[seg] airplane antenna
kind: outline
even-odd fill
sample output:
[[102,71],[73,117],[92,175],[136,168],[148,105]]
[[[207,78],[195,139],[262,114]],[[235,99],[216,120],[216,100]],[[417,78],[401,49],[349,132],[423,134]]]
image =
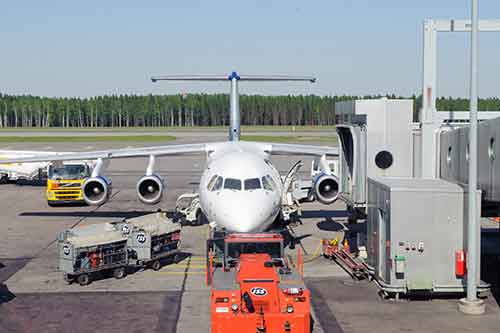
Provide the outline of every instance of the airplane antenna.
[[151,77],[152,82],[162,81],[160,80],[179,81],[230,81],[231,86],[230,91],[230,118],[229,141],[239,141],[240,137],[240,132],[241,119],[239,101],[238,81],[308,81],[312,83],[316,82],[316,78],[309,76],[268,75],[245,75],[241,76],[236,72],[233,71],[230,75],[226,76],[218,75],[177,75],[155,76]]

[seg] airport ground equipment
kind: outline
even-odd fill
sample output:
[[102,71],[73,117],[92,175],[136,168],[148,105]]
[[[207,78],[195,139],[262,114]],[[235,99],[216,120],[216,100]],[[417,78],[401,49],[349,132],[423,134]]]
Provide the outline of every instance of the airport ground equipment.
[[[42,180],[46,175],[49,162],[36,162],[32,163],[14,163],[0,164],[0,182],[23,180]],[[40,153],[41,152],[27,151],[0,150],[0,158],[8,158],[32,156]]]
[[413,104],[412,100],[380,98],[382,99],[344,101],[335,104],[336,114],[336,129],[340,146],[339,154],[340,198],[344,200],[350,209],[358,209],[363,211],[366,205],[367,177],[411,177],[413,173],[413,141],[412,128]]
[[179,217],[194,225],[199,225],[203,224],[204,217],[201,209],[199,197],[199,193],[186,193],[179,196],[176,201],[176,206],[175,210]]
[[[395,178],[369,178],[367,237],[368,257],[367,262],[380,289],[390,295],[418,293],[461,293],[465,291],[465,262],[464,254],[467,247],[467,193],[461,186],[439,179]],[[485,291],[489,286],[481,283],[477,290]],[[478,269],[477,281],[480,281]]]
[[335,261],[339,265],[353,278],[359,280],[369,278],[369,270],[367,266],[360,258],[356,258],[352,256],[347,241],[340,242],[336,239],[322,239],[322,252],[324,257]]
[[70,283],[75,281],[82,285],[88,285],[99,273],[112,272],[115,278],[120,279],[126,276],[128,267],[150,267],[155,270],[161,269],[162,259],[175,257],[180,248],[180,226],[167,218],[165,213],[156,213],[122,221],[84,226],[66,230],[59,234],[58,238],[59,260],[59,270],[63,271],[65,279]]
[[127,244],[127,248],[129,259],[129,264],[133,265],[150,267],[156,270],[160,270],[162,259],[169,258],[173,261],[175,261],[176,256],[180,249],[181,237],[180,238],[181,226],[171,221],[164,212],[159,212],[135,218],[129,219],[124,222],[115,224],[124,234],[128,234]]
[[49,206],[80,203],[84,204],[85,202],[82,186],[85,181],[91,174],[94,164],[93,162],[87,161],[72,161],[74,162],[62,163],[53,163],[49,164],[47,174],[47,187],[46,194],[47,202]]
[[283,237],[277,233],[260,233],[256,234],[227,234],[219,238],[220,234],[208,241],[207,268],[207,277],[211,287],[211,325],[213,333],[232,332],[310,332],[310,293],[306,287],[301,276],[302,266],[299,255],[297,268],[293,269],[284,255]]

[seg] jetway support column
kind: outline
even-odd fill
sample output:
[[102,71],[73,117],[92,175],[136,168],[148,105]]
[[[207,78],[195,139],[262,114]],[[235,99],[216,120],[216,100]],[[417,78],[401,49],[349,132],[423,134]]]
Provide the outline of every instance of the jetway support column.
[[[470,117],[468,111],[438,112],[436,107],[437,89],[437,38],[439,32],[471,32],[471,20],[435,20],[429,19],[424,21],[423,30],[423,73],[422,96],[422,108],[420,112],[419,120],[422,126],[422,148],[421,169],[423,178],[435,178],[439,177],[439,167],[437,164],[437,131],[444,121],[452,122],[455,120],[466,120]],[[477,20],[478,31],[485,32],[500,32],[500,20]],[[483,120],[495,118],[500,116],[499,112],[478,112],[478,119]]]

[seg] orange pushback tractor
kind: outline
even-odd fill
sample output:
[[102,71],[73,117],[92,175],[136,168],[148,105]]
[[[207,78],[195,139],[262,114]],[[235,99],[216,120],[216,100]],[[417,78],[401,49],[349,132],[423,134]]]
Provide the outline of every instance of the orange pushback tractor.
[[302,267],[302,255],[297,255],[298,259],[294,270],[284,256],[284,250],[283,237],[277,233],[261,233],[259,234],[229,234],[217,239],[209,240],[207,259],[207,281],[211,286],[211,319],[212,333],[235,332],[241,333],[270,332],[310,332],[310,292],[306,288],[301,275]]

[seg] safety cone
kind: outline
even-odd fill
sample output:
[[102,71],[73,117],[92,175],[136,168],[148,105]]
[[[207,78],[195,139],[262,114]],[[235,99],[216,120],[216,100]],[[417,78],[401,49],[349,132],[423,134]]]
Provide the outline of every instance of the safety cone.
[[343,249],[346,253],[350,253],[350,248],[349,243],[347,239],[345,239],[343,243]]

